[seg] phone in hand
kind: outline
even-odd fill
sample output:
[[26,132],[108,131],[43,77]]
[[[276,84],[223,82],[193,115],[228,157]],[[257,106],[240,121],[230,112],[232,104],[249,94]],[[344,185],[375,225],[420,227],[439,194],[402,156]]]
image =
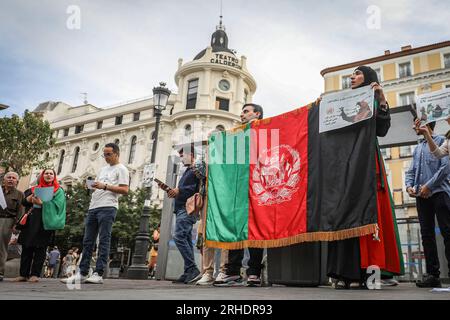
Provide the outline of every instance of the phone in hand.
[[417,113],[416,106],[415,104],[411,104],[410,107],[410,111],[414,118],[414,121],[418,118]]
[[158,185],[161,189],[167,192],[169,192],[171,189],[168,185],[156,178],[154,178],[154,180]]
[[422,186],[418,185],[416,185],[411,188],[413,188],[415,192],[414,194],[410,194],[408,193],[409,196],[413,198],[417,198],[419,196],[420,188]]

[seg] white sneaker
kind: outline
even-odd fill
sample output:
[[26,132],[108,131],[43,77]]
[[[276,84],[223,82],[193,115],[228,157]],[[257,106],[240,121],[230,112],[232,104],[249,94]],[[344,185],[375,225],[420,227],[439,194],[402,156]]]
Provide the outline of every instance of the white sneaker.
[[214,281],[214,279],[212,275],[208,273],[205,273],[201,278],[201,279],[196,282],[196,285],[211,285]]
[[398,286],[399,284],[400,283],[396,280],[391,278],[392,279],[381,279],[381,286]]
[[84,276],[79,273],[76,274],[71,276],[67,278],[59,280],[63,283],[68,284],[72,284],[85,283],[87,279],[87,276]]
[[86,283],[98,284],[102,284],[103,282],[103,278],[96,272],[94,272],[90,277],[86,279]]
[[215,280],[213,283],[214,286],[242,286],[245,284],[242,277],[239,275],[229,275],[219,282],[218,280]]
[[215,282],[219,283],[223,283],[224,279],[228,276],[225,273],[221,272],[217,275],[217,276],[215,280]]

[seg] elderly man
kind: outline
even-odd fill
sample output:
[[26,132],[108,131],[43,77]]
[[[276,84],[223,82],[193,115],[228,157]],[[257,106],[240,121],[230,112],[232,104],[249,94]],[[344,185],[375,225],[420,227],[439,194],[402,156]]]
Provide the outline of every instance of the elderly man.
[[8,208],[4,209],[0,206],[0,281],[3,280],[8,251],[8,244],[10,240],[14,226],[17,220],[23,212],[22,201],[24,197],[23,193],[16,189],[19,179],[19,175],[14,172],[7,172],[3,179],[2,189],[6,202]]

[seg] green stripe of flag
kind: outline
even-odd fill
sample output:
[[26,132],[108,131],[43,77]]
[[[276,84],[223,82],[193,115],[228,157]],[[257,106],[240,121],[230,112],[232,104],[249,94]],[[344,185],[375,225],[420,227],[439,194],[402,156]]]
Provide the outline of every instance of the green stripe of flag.
[[208,200],[206,230],[206,238],[211,241],[228,242],[236,242],[248,239],[248,223],[249,201],[248,193],[249,181],[249,162],[250,130],[248,124],[245,129],[234,132],[222,132],[211,135],[209,139],[208,178]]

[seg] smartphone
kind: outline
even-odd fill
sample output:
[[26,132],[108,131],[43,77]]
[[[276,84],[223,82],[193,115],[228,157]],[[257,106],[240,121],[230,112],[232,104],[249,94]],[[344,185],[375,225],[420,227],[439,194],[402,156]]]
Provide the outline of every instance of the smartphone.
[[414,118],[414,121],[418,118],[417,113],[416,106],[415,104],[411,104],[410,107],[410,111]]
[[152,179],[156,182],[161,189],[167,192],[171,190],[171,188],[163,182],[156,178]]

